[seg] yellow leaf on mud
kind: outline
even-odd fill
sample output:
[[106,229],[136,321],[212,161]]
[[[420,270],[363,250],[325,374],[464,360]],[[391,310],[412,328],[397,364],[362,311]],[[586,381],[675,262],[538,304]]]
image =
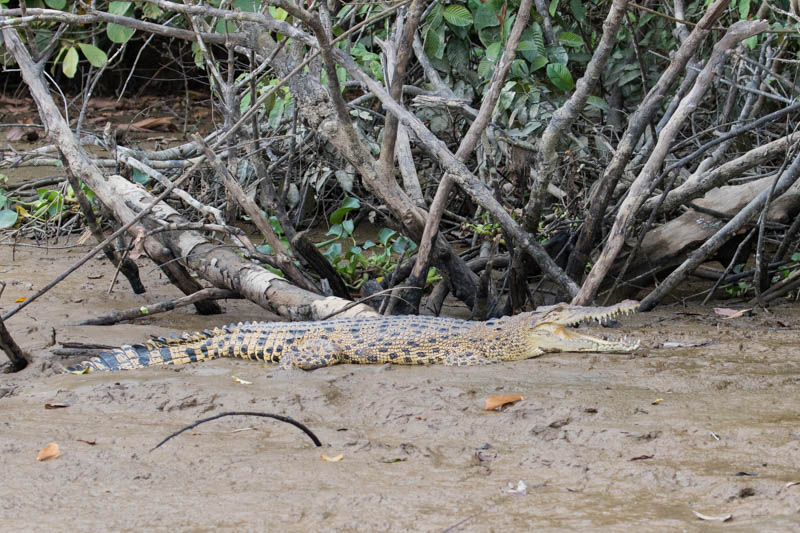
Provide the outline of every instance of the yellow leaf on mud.
[[738,310],[727,308],[713,308],[716,314],[724,317],[723,320],[728,320],[751,314],[752,308]]
[[653,405],[657,405],[664,401],[664,399],[662,398],[658,398],[651,403]]
[[19,303],[23,302],[28,298],[24,297],[20,297],[15,300],[15,303]]
[[249,385],[253,383],[250,381],[244,380],[239,378],[235,376],[232,376],[233,380],[237,383],[238,383],[245,385]]
[[329,457],[324,455],[321,456],[323,461],[330,462],[338,462],[342,460],[343,458],[343,454],[338,455],[333,457]]
[[524,400],[523,396],[516,394],[505,394],[503,395],[494,395],[490,396],[486,399],[485,408],[488,411],[495,410],[503,406]]
[[87,365],[87,366],[84,367],[78,370],[73,370],[69,372],[78,375],[90,373],[91,367]]
[[77,240],[77,244],[80,245],[84,244],[92,235],[91,231],[87,228]]
[[56,458],[60,456],[60,449],[57,443],[51,442],[50,444],[46,445],[43,449],[39,451],[37,458],[39,462],[47,460]]

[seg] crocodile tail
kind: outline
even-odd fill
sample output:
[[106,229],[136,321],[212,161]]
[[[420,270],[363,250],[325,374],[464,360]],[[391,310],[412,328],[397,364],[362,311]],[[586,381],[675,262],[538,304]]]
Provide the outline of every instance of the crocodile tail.
[[222,355],[221,350],[225,347],[230,346],[230,329],[226,327],[189,334],[185,333],[181,336],[159,337],[139,344],[127,345],[102,353],[97,356],[73,366],[67,367],[67,371],[80,374],[95,371],[110,371],[136,369],[150,366],[179,365],[216,358]]

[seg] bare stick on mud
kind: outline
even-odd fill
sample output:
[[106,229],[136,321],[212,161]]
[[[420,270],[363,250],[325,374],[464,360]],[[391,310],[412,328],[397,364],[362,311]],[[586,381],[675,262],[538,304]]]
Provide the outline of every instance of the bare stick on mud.
[[236,292],[225,289],[213,288],[204,288],[190,295],[166,301],[130,309],[118,311],[114,311],[110,314],[96,318],[90,319],[77,323],[78,326],[95,325],[108,325],[115,324],[122,321],[135,319],[160,313],[166,312],[204,300],[233,299],[240,299],[243,297]]
[[313,432],[309,428],[289,417],[275,414],[258,412],[238,411],[221,413],[213,416],[198,420],[176,432],[171,434],[165,438],[149,451],[151,452],[158,448],[174,437],[175,437],[186,431],[194,428],[203,423],[211,421],[228,416],[255,416],[275,419],[292,425],[303,431],[312,441],[316,447],[323,446],[321,442]]
[[17,372],[23,369],[28,365],[28,361],[20,348],[13,339],[4,324],[2,318],[0,318],[0,348],[7,356],[11,362],[11,372]]

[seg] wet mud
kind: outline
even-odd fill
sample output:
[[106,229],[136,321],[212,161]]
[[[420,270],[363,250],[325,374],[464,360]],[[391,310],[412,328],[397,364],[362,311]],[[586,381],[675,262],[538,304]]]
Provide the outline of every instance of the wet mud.
[[[104,327],[70,326],[86,318],[179,296],[157,270],[142,261],[147,294],[135,297],[121,280],[107,293],[114,271],[100,256],[7,322],[12,335],[35,359],[28,369],[16,374],[0,374],[0,529],[7,531],[528,531],[591,530],[614,531],[788,531],[800,528],[800,483],[800,305],[787,304],[726,321],[710,308],[669,306],[621,319],[618,328],[588,327],[587,333],[640,338],[643,346],[633,355],[551,354],[532,360],[468,368],[361,366],[342,365],[310,372],[286,371],[254,362],[222,360],[181,367],[83,375],[60,374],[61,367],[73,361],[52,354],[66,342],[115,345],[234,321],[275,318],[248,302],[228,301],[224,316],[200,317],[187,308],[136,323]],[[8,282],[0,304],[4,312],[49,281],[86,252],[86,247],[49,250],[5,246],[0,251],[0,278]],[[200,418],[235,409],[287,415],[307,425],[324,443],[317,449],[299,429],[273,420],[249,417],[223,418],[187,431],[151,452],[159,440]],[[525,399],[495,413],[483,410],[487,396],[519,393]],[[37,452],[51,441],[60,444],[61,457],[37,463]],[[701,520],[695,512],[710,518],[728,518],[726,522]]]

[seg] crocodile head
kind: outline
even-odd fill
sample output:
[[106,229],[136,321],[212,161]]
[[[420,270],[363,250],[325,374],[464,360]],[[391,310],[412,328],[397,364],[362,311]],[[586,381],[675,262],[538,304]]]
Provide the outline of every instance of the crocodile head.
[[580,333],[567,327],[578,325],[583,322],[594,321],[599,322],[623,314],[634,312],[639,306],[638,301],[626,300],[615,305],[604,307],[584,307],[562,304],[538,309],[533,315],[533,320],[528,322],[527,332],[528,342],[532,343],[534,347],[542,353],[549,352],[631,352],[637,349],[640,341],[616,340],[608,340],[586,334]]

